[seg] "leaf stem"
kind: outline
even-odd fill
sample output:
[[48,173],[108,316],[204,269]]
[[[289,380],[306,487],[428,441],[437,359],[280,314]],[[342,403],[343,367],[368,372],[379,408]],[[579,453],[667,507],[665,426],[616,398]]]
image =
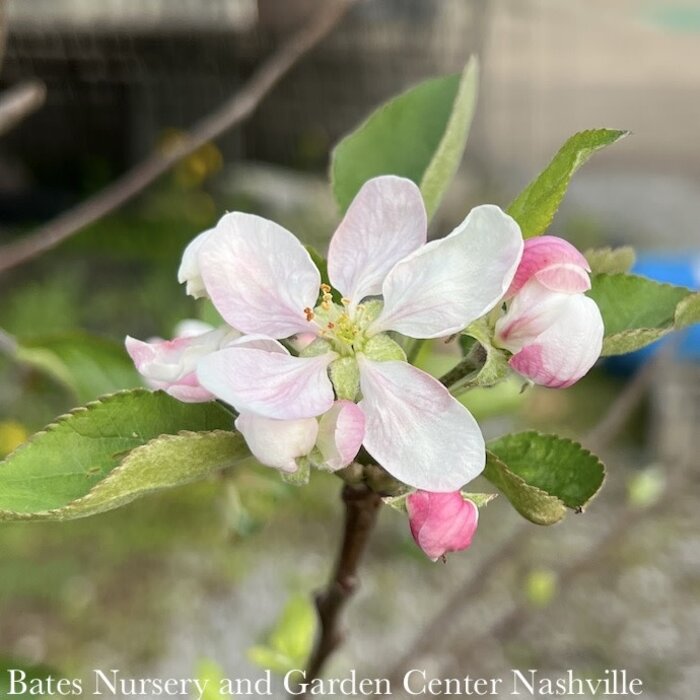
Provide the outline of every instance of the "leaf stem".
[[365,551],[382,502],[381,496],[366,486],[346,484],[343,488],[341,495],[345,508],[345,521],[343,537],[332,577],[326,588],[316,596],[316,604],[320,626],[320,630],[307,666],[305,682],[309,683],[320,675],[327,660],[343,641],[343,634],[341,630],[341,612],[358,587],[357,573],[360,562]]

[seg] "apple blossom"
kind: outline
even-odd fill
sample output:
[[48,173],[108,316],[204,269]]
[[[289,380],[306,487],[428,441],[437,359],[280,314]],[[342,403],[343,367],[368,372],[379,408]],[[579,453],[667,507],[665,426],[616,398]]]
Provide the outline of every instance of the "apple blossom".
[[189,280],[201,278],[204,290],[224,319],[240,331],[280,341],[311,333],[316,338],[295,357],[278,348],[274,351],[235,344],[201,358],[196,369],[200,385],[241,412],[269,419],[298,421],[325,415],[338,399],[356,403],[364,417],[363,447],[394,477],[414,487],[450,492],[479,475],[486,459],[483,438],[474,417],[435,378],[408,364],[402,348],[388,332],[418,339],[437,338],[456,333],[492,309],[509,288],[522,254],[523,240],[517,223],[495,205],[477,206],[448,237],[427,243],[427,217],[419,189],[409,179],[385,175],[366,182],[352,203],[329,246],[328,269],[331,286],[321,283],[321,275],[303,246],[287,229],[260,217],[237,212],[225,215],[188,256]]
[[601,314],[595,302],[582,293],[590,288],[589,267],[585,257],[567,242],[551,235],[526,240],[522,259],[506,297],[509,301],[507,311],[495,324],[495,343],[514,354],[508,363],[514,370],[538,384],[553,388],[564,388],[573,384],[588,372],[600,355],[604,330]]
[[151,388],[160,389],[183,402],[204,402],[214,399],[213,394],[201,386],[196,374],[197,363],[205,355],[220,349],[240,336],[238,332],[225,325],[217,329],[205,323],[195,320],[186,320],[177,325],[175,337],[171,340],[152,338],[147,341],[143,341],[127,336],[125,346],[137,369]]
[[406,502],[411,532],[416,542],[430,559],[435,561],[449,552],[462,551],[470,546],[478,525],[479,511],[476,505],[470,500],[464,499],[459,491],[444,493],[435,493],[424,491],[416,491],[408,496]]

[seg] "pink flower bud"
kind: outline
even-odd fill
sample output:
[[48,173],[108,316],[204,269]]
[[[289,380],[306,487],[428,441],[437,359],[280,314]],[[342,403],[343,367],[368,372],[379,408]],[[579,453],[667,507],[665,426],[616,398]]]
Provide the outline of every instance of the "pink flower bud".
[[459,491],[444,493],[439,493],[424,491],[416,491],[408,496],[407,501],[410,528],[415,541],[428,557],[434,561],[449,552],[464,550],[469,547],[477,528],[479,514],[477,506],[471,500],[465,500]]
[[171,340],[153,338],[148,341],[143,341],[127,336],[125,346],[137,369],[151,388],[163,390],[178,400],[185,402],[203,402],[212,400],[214,396],[200,385],[196,373],[197,362],[203,357],[219,349],[239,335],[236,331],[227,326],[216,329],[201,323],[192,321],[186,326],[180,325],[181,335]]
[[517,372],[538,384],[553,388],[564,388],[570,386],[586,374],[597,360],[601,352],[604,329],[602,317],[595,302],[581,293],[575,294],[552,291],[536,278],[532,278],[522,287],[509,304],[507,312],[495,324],[495,343],[514,354],[508,363]]
[[549,290],[571,294],[586,292],[591,286],[589,275],[590,267],[585,257],[571,244],[565,240],[554,236],[539,236],[525,241],[523,255],[513,280],[505,296],[506,300],[512,297],[529,281],[534,278]]

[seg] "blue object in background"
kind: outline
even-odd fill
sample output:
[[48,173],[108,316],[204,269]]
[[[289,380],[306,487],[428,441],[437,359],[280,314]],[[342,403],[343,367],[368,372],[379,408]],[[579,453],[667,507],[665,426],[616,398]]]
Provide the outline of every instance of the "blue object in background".
[[[688,287],[700,291],[700,252],[651,252],[639,254],[636,262],[632,269],[632,273],[651,278],[655,281]],[[611,372],[628,375],[634,372],[657,352],[663,344],[670,341],[671,337],[666,337],[640,350],[628,354],[607,359],[605,365]],[[700,362],[700,323],[681,331],[682,337],[675,354],[680,359]]]

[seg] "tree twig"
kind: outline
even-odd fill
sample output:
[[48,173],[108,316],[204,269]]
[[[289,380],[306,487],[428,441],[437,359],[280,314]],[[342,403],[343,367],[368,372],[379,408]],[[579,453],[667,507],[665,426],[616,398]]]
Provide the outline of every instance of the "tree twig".
[[306,26],[296,33],[256,70],[239,92],[193,126],[188,135],[168,150],[155,152],[94,196],[61,214],[23,239],[0,248],[0,272],[13,268],[49,250],[131,199],[180,160],[229,129],[239,124],[251,115],[261,101],[288,71],[310,50],[328,35],[356,0],[322,0],[319,9]]
[[43,105],[46,97],[46,87],[42,82],[33,80],[20,83],[4,91],[0,96],[0,136],[9,131],[24,119]]
[[316,596],[316,604],[320,626],[319,633],[307,666],[305,682],[309,682],[319,676],[326,661],[342,642],[341,615],[343,609],[357,588],[357,570],[375,524],[382,501],[381,496],[366,486],[345,484],[342,491],[342,499],[345,506],[345,521],[343,538],[332,577],[326,589]]

